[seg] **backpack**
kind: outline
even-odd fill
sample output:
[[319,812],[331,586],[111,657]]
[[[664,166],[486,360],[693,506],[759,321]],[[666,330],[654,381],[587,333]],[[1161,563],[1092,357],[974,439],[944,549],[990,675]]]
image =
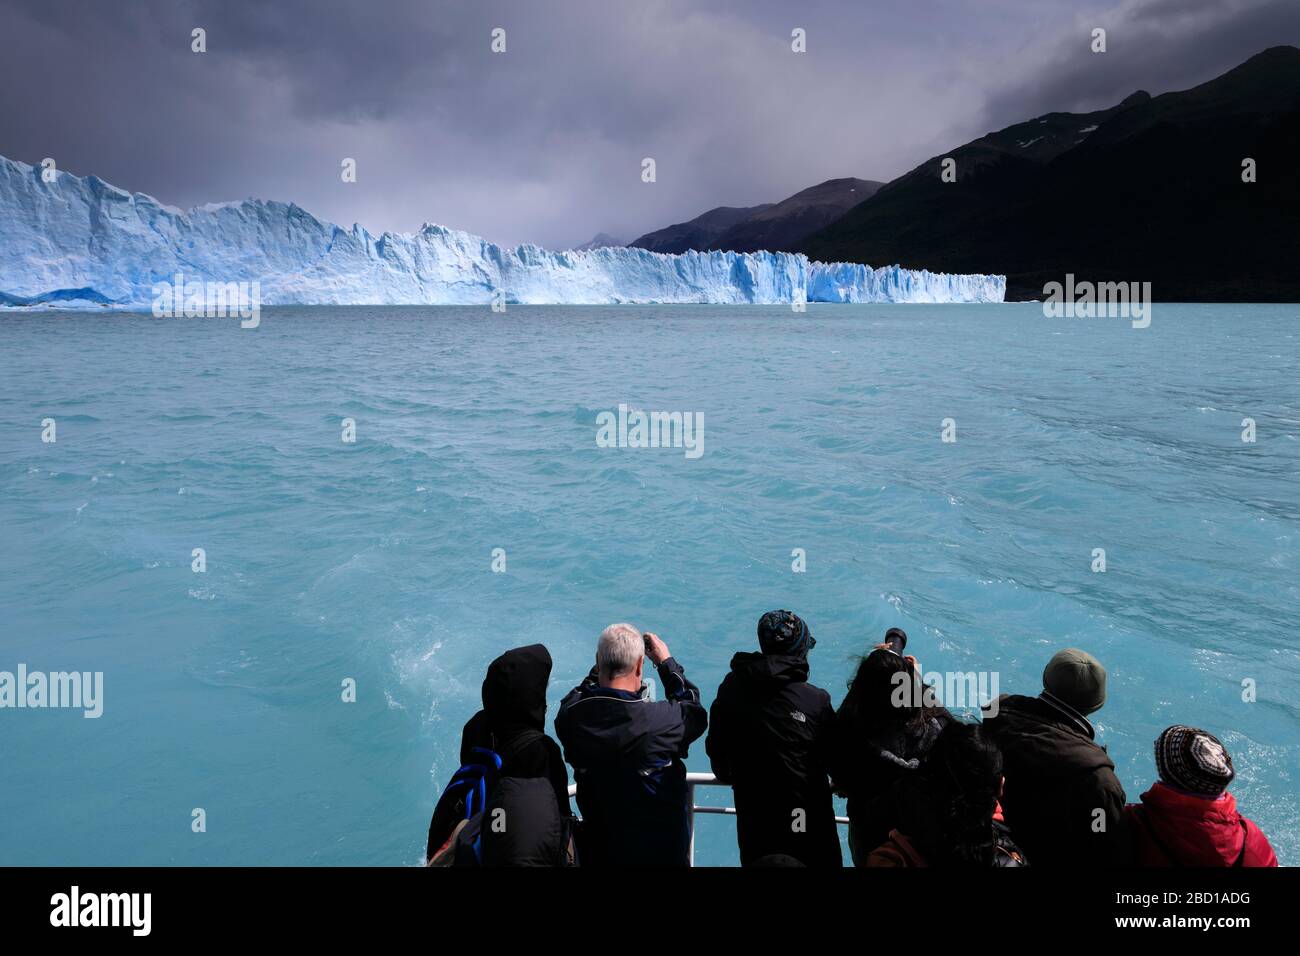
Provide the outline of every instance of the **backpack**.
[[502,765],[502,757],[489,748],[475,747],[470,750],[474,760],[457,769],[444,789],[434,809],[429,828],[426,846],[427,866],[451,865],[454,860],[457,839],[470,821],[481,814],[498,779]]
[[[540,730],[527,729],[500,745],[492,741],[498,748],[474,747],[470,749],[471,761],[456,770],[437,802],[430,824],[426,846],[426,866],[478,866],[484,863],[483,837],[484,815],[493,798],[502,796],[501,781],[507,780],[517,786],[533,778],[503,778],[501,772],[503,764],[510,754],[544,736]],[[576,822],[573,817],[560,813],[558,817],[558,857],[545,865],[566,866],[577,865],[576,842]]]
[[[501,779],[489,797],[487,809],[467,821],[458,830],[449,853],[448,865],[459,867],[566,867],[578,865],[576,847],[576,821],[572,816],[562,813],[556,803],[550,781],[541,777],[523,778],[507,777]],[[494,825],[499,812],[503,822],[508,814],[511,826],[498,828]]]

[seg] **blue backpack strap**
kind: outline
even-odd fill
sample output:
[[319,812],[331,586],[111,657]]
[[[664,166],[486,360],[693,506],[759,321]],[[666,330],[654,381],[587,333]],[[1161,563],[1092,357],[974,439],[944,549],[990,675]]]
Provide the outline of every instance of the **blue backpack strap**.
[[[489,748],[475,747],[470,752],[484,757],[483,763],[473,765],[479,772],[473,792],[466,797],[466,817],[471,818],[477,814],[485,812],[490,791],[494,787],[502,765],[502,757]],[[474,857],[480,864],[482,860],[482,834],[481,827],[471,846]]]
[[471,818],[485,808],[488,795],[495,784],[502,765],[502,758],[489,748],[473,748],[471,752],[475,759],[457,769],[439,797],[430,823],[426,852],[431,856],[441,847],[459,820]]
[[466,818],[472,817],[476,813],[481,812],[485,809],[490,788],[494,783],[502,765],[502,758],[490,749],[475,746],[470,753],[483,757],[483,761],[467,765],[460,769],[469,771],[475,777],[471,790],[466,796]]

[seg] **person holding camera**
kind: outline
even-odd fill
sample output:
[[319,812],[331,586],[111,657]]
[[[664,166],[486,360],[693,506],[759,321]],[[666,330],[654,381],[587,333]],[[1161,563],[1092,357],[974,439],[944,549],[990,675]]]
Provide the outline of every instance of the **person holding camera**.
[[863,658],[836,715],[830,769],[836,790],[847,797],[850,851],[856,866],[865,866],[867,855],[886,841],[899,819],[899,785],[922,769],[925,758],[943,730],[954,718],[937,702],[922,681],[915,657],[904,654],[908,635],[899,627],[887,630],[884,641]]
[[[684,761],[691,743],[704,734],[708,718],[697,687],[686,678],[683,669],[657,634],[641,632],[626,622],[607,626],[598,639],[595,665],[589,675],[562,700],[555,722],[556,734],[575,773],[578,807],[582,817],[579,852],[583,866],[688,866],[691,822]],[[655,665],[666,699],[652,701],[642,678],[645,658]]]

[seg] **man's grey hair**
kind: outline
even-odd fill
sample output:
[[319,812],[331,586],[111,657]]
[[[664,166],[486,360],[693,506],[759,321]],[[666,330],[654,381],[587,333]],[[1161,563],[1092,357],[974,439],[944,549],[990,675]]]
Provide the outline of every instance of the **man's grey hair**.
[[605,628],[598,640],[596,659],[599,672],[608,677],[619,677],[633,672],[645,653],[645,642],[640,630],[627,623],[616,623]]

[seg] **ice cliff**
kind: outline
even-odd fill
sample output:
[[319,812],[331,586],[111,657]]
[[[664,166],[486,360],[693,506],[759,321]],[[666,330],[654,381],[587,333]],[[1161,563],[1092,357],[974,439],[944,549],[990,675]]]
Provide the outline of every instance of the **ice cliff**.
[[260,281],[262,304],[484,304],[502,289],[507,302],[533,304],[695,303],[788,304],[801,293],[808,302],[1002,302],[1005,294],[1005,276],[939,274],[888,266],[875,269],[857,264],[812,262],[800,254],[711,252],[668,255],[630,248],[553,252],[529,244],[507,249],[473,235],[431,224],[416,233],[372,235],[358,224],[347,230],[320,220],[294,204],[256,200],[201,206],[185,211],[164,205],[148,195],[127,193],[93,176],[79,177],[60,170],[54,182],[44,182],[41,169],[0,157],[0,306],[52,303],[149,308],[154,299],[153,286],[182,273],[188,281]]

